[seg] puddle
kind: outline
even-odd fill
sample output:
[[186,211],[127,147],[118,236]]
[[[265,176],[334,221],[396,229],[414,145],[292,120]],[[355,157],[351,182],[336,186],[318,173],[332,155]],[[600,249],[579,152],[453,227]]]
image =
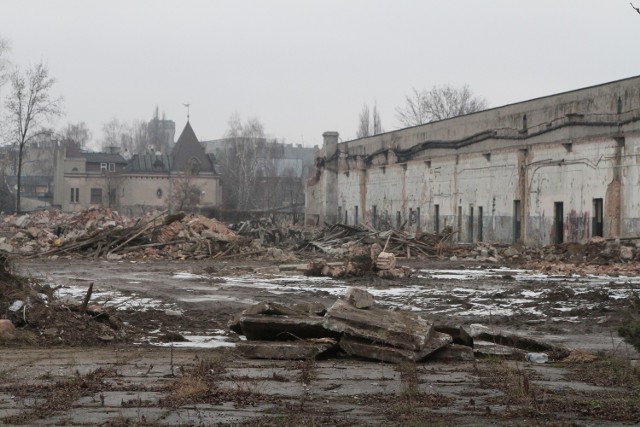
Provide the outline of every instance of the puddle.
[[200,335],[192,335],[184,334],[183,337],[189,341],[177,342],[150,342],[151,345],[161,347],[188,348],[212,348],[231,347],[235,347],[235,343],[228,341],[228,337],[223,335],[214,335],[210,336]]
[[[177,305],[164,302],[158,299],[138,296],[136,293],[125,294],[117,290],[110,289],[108,290],[94,288],[91,297],[91,303],[101,305],[106,308],[114,308],[117,310],[132,310],[145,311],[151,309],[181,311]],[[83,300],[87,293],[88,287],[74,286],[72,285],[59,288],[56,292],[57,297],[61,299],[71,298],[79,303]]]

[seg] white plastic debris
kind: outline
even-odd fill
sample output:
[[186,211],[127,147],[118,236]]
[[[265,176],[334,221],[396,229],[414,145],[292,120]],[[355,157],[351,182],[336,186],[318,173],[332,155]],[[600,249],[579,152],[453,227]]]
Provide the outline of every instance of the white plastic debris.
[[15,312],[16,312],[22,308],[25,304],[25,302],[21,300],[17,300],[13,302],[9,308],[10,311]]

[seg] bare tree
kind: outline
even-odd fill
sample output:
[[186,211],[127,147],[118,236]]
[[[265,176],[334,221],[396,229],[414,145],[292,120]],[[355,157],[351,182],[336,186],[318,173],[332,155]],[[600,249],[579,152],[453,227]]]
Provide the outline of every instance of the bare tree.
[[377,108],[377,102],[374,103],[373,112],[373,135],[376,135],[384,132],[384,131],[378,109]]
[[364,104],[359,116],[359,122],[358,129],[356,133],[356,138],[362,138],[367,137],[371,135],[370,116],[370,111],[368,105]]
[[358,129],[356,133],[357,138],[362,138],[370,136],[379,134],[384,132],[381,121],[379,113],[377,107],[377,103],[374,103],[373,111],[372,115],[368,105],[364,104],[359,116],[359,122]]
[[117,118],[113,118],[112,120],[104,124],[102,128],[103,134],[101,141],[101,146],[102,150],[106,150],[110,147],[119,147],[124,148],[123,143],[128,136],[125,124],[120,122]]
[[49,74],[47,66],[41,62],[23,72],[17,70],[10,74],[10,92],[5,103],[10,138],[17,153],[17,169],[16,173],[17,181],[16,204],[16,212],[20,211],[21,172],[23,164],[24,152],[28,144],[34,137],[43,133],[42,125],[49,120],[60,115],[62,111],[61,107],[62,99],[58,97],[53,97],[51,93],[55,80]]
[[88,144],[92,137],[92,134],[85,122],[81,122],[74,124],[68,123],[66,127],[59,132],[62,135],[63,139],[61,142],[65,144],[66,148],[74,147],[78,149],[84,149]]
[[630,2],[631,7],[635,10],[640,14],[640,8],[634,6],[633,3]]
[[118,147],[121,155],[126,158],[130,158],[135,154],[145,154],[154,152],[154,149],[149,126],[146,122],[139,120],[133,121],[129,123],[121,122],[115,118],[103,125],[103,137],[101,141],[102,149],[106,151],[112,147]]
[[235,113],[229,120],[229,129],[227,133],[227,143],[219,159],[225,181],[223,188],[225,204],[229,209],[245,210],[254,208],[256,204],[255,196],[258,179],[262,176],[266,176],[269,168],[270,158],[269,145],[267,141],[262,123],[256,118],[251,118],[243,122],[239,114]]
[[129,130],[131,137],[131,147],[129,147],[131,154],[149,154],[155,152],[155,148],[152,140],[152,136],[150,131],[149,124],[140,120],[135,120],[129,126]]
[[10,62],[5,58],[6,54],[9,50],[9,42],[1,37],[0,38],[0,87],[7,82],[8,76],[7,71],[9,68]]
[[405,105],[396,108],[396,116],[403,126],[414,126],[480,111],[487,108],[488,103],[483,97],[474,95],[468,85],[464,85],[458,88],[451,85],[444,85],[440,86],[435,86],[429,91],[419,91],[413,87],[413,94],[406,96]]
[[426,107],[426,91],[420,91],[415,88],[412,88],[412,94],[405,96],[405,105],[401,107],[396,107],[396,116],[403,126],[409,127],[426,123],[432,121]]
[[174,177],[172,184],[172,191],[168,200],[171,213],[182,211],[191,212],[195,211],[200,201],[202,192],[202,188],[194,182],[193,175],[188,172],[190,171],[186,171]]

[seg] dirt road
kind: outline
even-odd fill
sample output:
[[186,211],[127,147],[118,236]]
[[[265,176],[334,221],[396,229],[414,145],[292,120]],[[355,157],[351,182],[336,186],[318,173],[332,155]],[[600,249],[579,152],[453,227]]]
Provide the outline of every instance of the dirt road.
[[[341,280],[303,277],[295,266],[280,266],[280,273],[262,274],[258,268],[273,266],[264,263],[158,262],[129,261],[45,260],[18,263],[17,270],[57,285],[61,296],[79,297],[94,282],[94,301],[119,309],[120,317],[143,330],[136,344],[123,347],[113,344],[88,348],[0,348],[1,363],[0,416],[5,423],[55,425],[303,425],[612,425],[640,421],[638,354],[617,337],[616,330],[626,310],[630,293],[639,286],[640,278],[614,277],[553,277],[522,270],[455,263],[410,262],[415,274],[407,280],[388,281],[372,277]],[[303,362],[250,361],[239,358],[230,346],[236,338],[225,329],[230,315],[257,301],[319,301],[328,306],[351,284],[368,288],[380,306],[414,311],[438,322],[453,324],[479,323],[535,336],[598,355],[595,361],[585,362],[589,357],[538,365],[492,358],[466,362],[395,365],[343,359]],[[193,339],[184,348],[148,346],[170,331]],[[215,342],[198,339],[209,334],[222,337]]]

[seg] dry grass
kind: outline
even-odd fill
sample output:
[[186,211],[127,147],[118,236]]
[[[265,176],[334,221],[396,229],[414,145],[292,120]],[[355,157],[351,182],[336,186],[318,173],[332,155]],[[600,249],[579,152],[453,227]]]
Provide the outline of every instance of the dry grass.
[[72,378],[66,378],[51,384],[14,386],[8,389],[19,399],[30,399],[34,401],[23,412],[9,417],[5,417],[2,421],[7,424],[28,424],[32,421],[50,416],[57,412],[64,411],[70,408],[76,400],[82,396],[91,395],[98,390],[105,390],[110,388],[101,382],[104,378],[117,375],[115,370],[100,368],[85,375],[77,375]]

